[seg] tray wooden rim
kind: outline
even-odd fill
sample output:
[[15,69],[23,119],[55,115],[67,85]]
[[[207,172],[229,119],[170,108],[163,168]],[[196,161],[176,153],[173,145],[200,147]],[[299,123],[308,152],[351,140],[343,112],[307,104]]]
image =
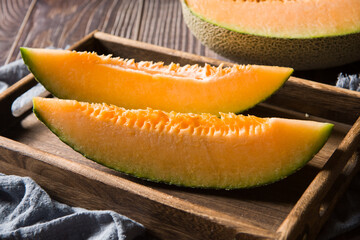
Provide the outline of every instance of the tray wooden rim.
[[[310,210],[315,205],[320,205],[319,194],[326,195],[343,169],[347,167],[348,174],[354,174],[358,164],[353,155],[356,151],[357,147],[355,143],[360,141],[359,135],[360,117],[352,127],[347,135],[334,153],[304,193],[276,233],[270,232],[265,229],[258,229],[250,223],[248,224],[241,220],[228,221],[228,217],[222,218],[221,213],[209,214],[209,209],[200,209],[192,203],[186,203],[185,205],[169,203],[169,197],[164,193],[159,193],[160,198],[153,198],[153,190],[151,191],[145,187],[139,188],[139,184],[123,179],[130,187],[126,187],[126,184],[119,184],[119,180],[117,176],[113,176],[94,169],[98,175],[91,173],[90,169],[83,170],[83,166],[60,156],[53,155],[30,147],[26,145],[1,136],[0,141],[1,153],[5,149],[52,165],[56,167],[64,169],[64,165],[59,163],[65,161],[74,169],[77,169],[78,172],[66,167],[65,170],[70,171],[76,174],[79,172],[85,177],[111,185],[114,184],[122,189],[168,206],[197,215],[202,218],[207,218],[210,216],[217,216],[207,220],[217,222],[243,231],[252,236],[256,231],[256,236],[283,239],[290,239],[296,236],[303,231],[307,227],[305,223]],[[326,92],[330,92],[360,99],[360,93],[302,79],[291,77],[288,81],[295,86],[314,88]],[[12,86],[2,94],[0,94],[0,103],[8,101],[12,101],[27,89],[31,87],[36,83],[32,76],[31,74]],[[105,39],[116,42],[120,40],[124,44],[138,47],[139,42],[114,36],[101,32],[95,31],[71,47],[72,50],[93,38],[100,40]],[[145,43],[140,43],[144,46],[150,48],[155,51],[162,51],[167,53],[185,58],[194,58],[213,64],[219,64],[221,61],[178,51]],[[304,209],[304,203],[308,207]],[[322,187],[325,182],[326,188]]]

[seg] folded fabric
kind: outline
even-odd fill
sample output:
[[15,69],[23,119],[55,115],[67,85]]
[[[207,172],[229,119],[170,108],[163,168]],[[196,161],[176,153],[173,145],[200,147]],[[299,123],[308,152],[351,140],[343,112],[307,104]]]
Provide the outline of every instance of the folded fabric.
[[112,211],[91,211],[80,208],[71,207],[53,200],[49,196],[46,192],[29,177],[22,177],[0,174],[0,239],[136,239],[140,239],[144,237],[144,227],[140,224],[124,216]]
[[339,87],[356,91],[360,91],[360,74],[352,74],[350,75],[341,73],[338,75],[338,79],[336,85],[338,87]]
[[29,71],[24,63],[22,59],[20,59],[0,67],[0,81],[5,83],[10,86],[28,74],[29,74]]

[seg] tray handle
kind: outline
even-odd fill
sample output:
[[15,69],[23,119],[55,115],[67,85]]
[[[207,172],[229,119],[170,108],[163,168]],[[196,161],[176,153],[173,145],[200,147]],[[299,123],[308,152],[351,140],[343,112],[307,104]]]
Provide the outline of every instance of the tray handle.
[[315,236],[318,233],[308,233],[307,230],[309,224],[323,224],[324,220],[322,219],[330,209],[330,207],[326,202],[326,197],[331,191],[334,185],[342,172],[346,175],[347,167],[353,168],[358,167],[360,159],[359,160],[360,132],[360,116],[353,126],[321,170],[314,179],[285,220],[278,229],[277,231],[280,235],[279,239],[308,239]]

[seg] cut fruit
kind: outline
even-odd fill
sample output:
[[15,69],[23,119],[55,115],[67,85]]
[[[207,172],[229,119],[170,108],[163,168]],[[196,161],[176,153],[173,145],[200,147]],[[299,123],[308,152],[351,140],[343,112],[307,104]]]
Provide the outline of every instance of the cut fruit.
[[144,109],[148,107],[168,111],[220,114],[218,112],[241,112],[266,99],[284,84],[294,70],[288,68],[265,66],[236,65],[230,68],[214,67],[207,65],[203,67],[186,65],[181,68],[177,63],[165,67],[163,63],[141,62],[135,63],[134,60],[127,60],[105,56],[99,56],[94,53],[81,53],[73,51],[41,49],[21,48],[22,57],[37,80],[56,97],[81,101],[112,104],[130,109]]
[[291,38],[302,38],[325,37],[349,34],[349,33],[360,32],[360,2],[357,0],[327,0],[323,1],[315,0],[264,0],[260,1],[248,0],[241,0],[237,1],[229,0],[186,0],[186,3],[194,13],[212,23],[239,32],[268,37]]
[[240,63],[289,66],[299,70],[323,68],[341,65],[360,60],[360,0],[326,0],[322,1],[314,0],[264,0],[260,1],[250,0],[235,1],[231,0],[181,0],[182,2],[184,20],[192,32],[202,43],[218,53]]
[[163,111],[150,109],[142,110],[129,110],[111,105],[85,103],[69,100],[34,98],[34,112],[39,119],[64,142],[85,156],[101,164],[128,174],[153,181],[191,187],[232,189],[257,186],[267,184],[282,179],[302,167],[320,150],[327,140],[332,130],[333,124],[309,121],[274,118],[262,118],[232,114],[221,114],[221,119],[211,114],[168,113]]

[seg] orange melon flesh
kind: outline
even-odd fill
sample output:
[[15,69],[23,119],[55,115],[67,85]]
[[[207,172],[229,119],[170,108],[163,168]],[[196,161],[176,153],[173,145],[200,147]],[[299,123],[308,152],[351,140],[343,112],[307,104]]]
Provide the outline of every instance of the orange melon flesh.
[[238,32],[262,36],[286,38],[302,38],[317,37],[334,36],[352,33],[356,32],[360,32],[360,0],[263,0],[259,1],[253,0],[186,0],[186,2],[194,14],[207,21]]
[[218,112],[238,112],[243,111],[266,99],[284,84],[294,69],[288,68],[265,66],[236,65],[230,68],[216,67],[208,65],[201,67],[197,65],[180,67],[177,63],[166,66],[162,63],[142,62],[135,63],[134,60],[127,60],[102,56],[92,53],[58,50],[21,48],[21,52],[25,62],[38,81],[43,84],[45,88],[58,98],[73,99],[80,101],[112,104],[130,109],[143,109],[147,107],[168,111],[220,114]]
[[303,166],[319,151],[329,137],[332,128],[332,124],[309,121],[274,118],[262,118],[230,114],[221,114],[221,118],[208,114],[192,114],[160,111],[151,109],[139,110],[129,110],[111,105],[86,103],[70,100],[33,98],[34,114],[42,121],[63,141],[85,156],[104,165],[131,175],[149,180],[184,186],[207,188],[224,188],[229,189],[251,187],[274,182],[287,176]]

